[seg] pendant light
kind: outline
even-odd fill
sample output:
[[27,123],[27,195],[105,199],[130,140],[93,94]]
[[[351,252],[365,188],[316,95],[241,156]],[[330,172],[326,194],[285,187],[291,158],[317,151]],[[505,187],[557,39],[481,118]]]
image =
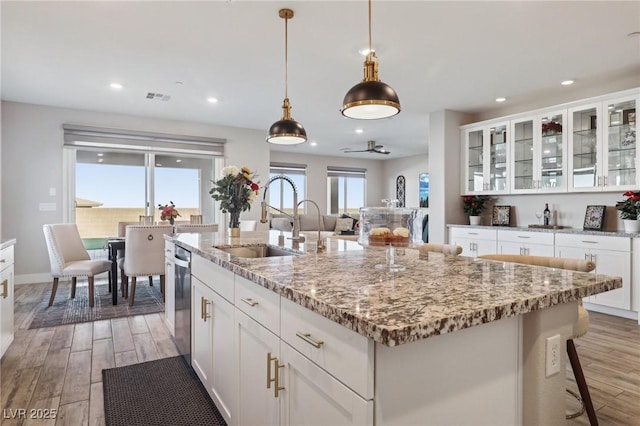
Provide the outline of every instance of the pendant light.
[[268,143],[284,145],[294,145],[304,143],[307,139],[306,131],[303,126],[292,118],[291,113],[291,107],[288,95],[288,20],[293,18],[294,12],[290,9],[281,9],[279,12],[279,17],[285,20],[285,96],[282,107],[283,113],[281,120],[277,121],[270,127],[268,135],[266,139]]
[[394,89],[381,81],[378,76],[378,60],[375,53],[372,48],[371,25],[371,0],[369,0],[369,51],[366,56],[364,64],[364,80],[352,87],[347,93],[344,98],[341,113],[348,118],[369,120],[374,119],[388,118],[399,113],[401,109],[399,99]]

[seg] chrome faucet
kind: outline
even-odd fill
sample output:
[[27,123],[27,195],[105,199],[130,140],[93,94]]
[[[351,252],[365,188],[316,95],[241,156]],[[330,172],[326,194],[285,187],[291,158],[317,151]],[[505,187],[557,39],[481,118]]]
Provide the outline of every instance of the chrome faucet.
[[[298,202],[298,195],[296,186],[292,180],[288,176],[282,175],[273,176],[264,187],[263,200],[261,203],[261,216],[260,223],[267,223],[267,207],[275,210],[285,215],[293,220],[292,240],[297,243],[302,241],[299,233],[300,231],[300,227],[297,210]],[[270,184],[276,180],[283,180],[289,183],[293,189],[293,203],[294,207],[293,216],[287,213],[266,203],[266,195]]]
[[303,199],[305,200],[302,200],[296,205],[295,212],[297,212],[298,208],[302,203],[307,202],[311,203],[316,207],[318,215],[318,225],[317,229],[318,229],[317,247],[317,251],[319,252],[324,250],[325,246],[321,238],[321,225],[322,217],[318,204],[312,200],[308,199]]

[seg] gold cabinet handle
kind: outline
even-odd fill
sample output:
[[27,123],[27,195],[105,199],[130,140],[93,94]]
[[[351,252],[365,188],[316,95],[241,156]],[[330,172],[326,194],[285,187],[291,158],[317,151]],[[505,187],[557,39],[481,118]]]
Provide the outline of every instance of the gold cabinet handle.
[[279,370],[280,368],[284,368],[284,365],[280,365],[278,359],[274,358],[275,371],[274,396],[277,399],[279,395],[279,391],[285,390],[285,386],[280,386],[279,377]]
[[254,299],[248,298],[241,298],[240,300],[249,305],[252,307],[259,304],[258,302],[253,300]]
[[0,285],[4,288],[3,289],[1,297],[5,299],[8,297],[8,280],[6,279],[5,280],[4,279]]
[[201,317],[205,323],[209,317],[210,318],[211,318],[211,314],[207,312],[207,305],[212,303],[210,301],[203,297],[201,297]]
[[273,360],[277,360],[277,358],[271,356],[271,352],[267,352],[267,389],[271,389],[271,383],[276,381],[275,380],[271,378],[271,361]]
[[297,332],[295,335],[316,348],[320,348],[324,343],[323,341],[317,341],[311,338],[311,334],[307,333]]

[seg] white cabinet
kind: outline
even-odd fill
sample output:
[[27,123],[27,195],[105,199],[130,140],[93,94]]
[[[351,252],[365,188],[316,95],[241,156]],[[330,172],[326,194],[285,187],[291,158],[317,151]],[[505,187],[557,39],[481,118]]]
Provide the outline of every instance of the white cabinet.
[[[238,366],[238,410],[237,425],[248,426],[256,425],[267,426],[280,424],[279,405],[285,391],[282,379],[284,367],[280,358],[280,338],[238,309],[236,309],[235,326],[235,354]],[[296,403],[304,405],[306,401],[299,401]]]
[[0,356],[2,356],[12,342],[14,337],[14,310],[13,306],[14,296],[14,248],[12,244],[11,246],[5,248],[0,251]]
[[508,193],[509,188],[508,183],[509,148],[507,132],[510,124],[506,121],[487,124],[477,127],[468,127],[463,129],[464,150],[464,180],[462,190],[463,194],[493,194]]
[[175,245],[169,241],[165,241],[165,322],[167,327],[172,335],[175,336],[175,265],[174,261]]
[[284,387],[283,397],[280,402],[281,424],[286,425],[373,425],[373,400],[366,400],[298,352],[286,343],[281,342],[281,352],[283,361]]
[[237,403],[236,386],[236,366],[235,357],[232,350],[234,346],[234,306],[197,278],[192,275],[192,365],[194,369],[224,418],[227,424],[235,424],[236,407]]
[[569,153],[570,191],[620,191],[636,189],[640,182],[638,175],[638,160],[636,153],[635,131],[636,127],[635,114],[638,101],[638,94],[623,96],[574,107],[569,109]]
[[565,192],[567,188],[566,171],[566,135],[567,131],[566,122],[566,110],[560,110],[511,121],[511,129],[512,141],[511,145],[510,184],[511,193]]
[[623,287],[586,298],[585,301],[594,304],[627,310],[631,310],[631,239],[626,237],[603,236],[556,233],[555,249],[556,257],[575,258],[595,261],[596,267],[595,273],[622,277]]
[[449,227],[449,243],[461,246],[463,249],[462,255],[475,257],[486,254],[496,254],[497,231],[493,229],[458,227]]
[[554,256],[554,233],[535,232],[520,230],[504,230],[500,229],[497,233],[498,254],[512,254],[538,256]]

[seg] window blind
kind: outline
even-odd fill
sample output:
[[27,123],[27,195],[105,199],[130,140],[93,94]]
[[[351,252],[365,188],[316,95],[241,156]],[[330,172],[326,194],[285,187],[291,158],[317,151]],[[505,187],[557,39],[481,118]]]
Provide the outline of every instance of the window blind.
[[272,174],[295,175],[293,174],[302,175],[306,175],[306,171],[307,165],[303,164],[279,163],[273,162],[270,165],[270,173]]
[[327,177],[360,177],[365,178],[367,169],[359,168],[341,167],[337,167],[327,166]]

